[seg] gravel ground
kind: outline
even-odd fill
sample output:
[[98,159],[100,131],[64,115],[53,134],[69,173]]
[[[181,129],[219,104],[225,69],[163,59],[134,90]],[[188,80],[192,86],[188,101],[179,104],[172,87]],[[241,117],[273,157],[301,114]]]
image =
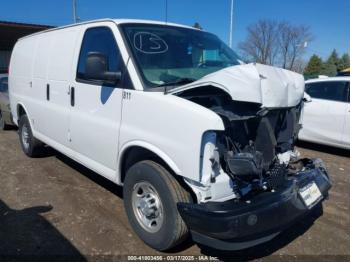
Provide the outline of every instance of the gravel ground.
[[299,147],[302,156],[319,157],[325,161],[331,176],[333,187],[330,192],[330,199],[324,203],[322,210],[289,229],[268,243],[238,252],[222,252],[194,244],[190,240],[180,247],[165,254],[159,253],[146,246],[134,233],[129,224],[123,207],[122,190],[117,186],[53,150],[48,149],[45,157],[34,159],[27,158],[21,151],[16,130],[0,132],[0,258],[16,260],[18,254],[20,258],[43,259],[47,261],[48,257],[63,258],[63,260],[127,260],[127,255],[153,255],[176,256],[181,255],[190,256],[194,255],[213,256],[221,260],[246,260],[250,259],[267,260],[319,260],[328,261],[333,260],[350,261],[350,152],[343,150],[302,143]]

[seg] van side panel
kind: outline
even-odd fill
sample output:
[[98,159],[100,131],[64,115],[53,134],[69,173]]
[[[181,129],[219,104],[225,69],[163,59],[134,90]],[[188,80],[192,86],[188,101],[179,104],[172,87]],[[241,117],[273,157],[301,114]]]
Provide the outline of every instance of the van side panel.
[[[81,42],[81,31],[86,27],[79,26],[50,31],[38,34],[21,39],[17,44],[14,50],[11,69],[13,86],[12,111],[17,120],[16,107],[21,104],[29,116],[34,136],[38,139],[98,173],[114,181],[116,176],[116,171],[117,151],[112,154],[108,154],[108,159],[114,164],[110,165],[102,161],[96,161],[79,150],[74,151],[70,134],[72,107],[70,103],[71,98],[70,93],[70,87],[73,83],[77,93],[77,87],[75,81],[77,63]],[[115,115],[116,109],[121,111],[120,98],[118,98],[119,103],[114,105],[115,109],[105,108],[110,114],[111,120]],[[118,144],[109,142],[109,146],[115,148],[114,152],[118,150]],[[78,141],[80,132],[83,132],[84,127],[80,126],[76,133]],[[82,96],[77,96],[77,107],[83,100]],[[118,137],[119,127],[111,135]],[[88,147],[91,139],[88,141],[81,141],[85,147],[85,143]],[[114,25],[110,24],[114,32],[118,29]],[[114,93],[122,93],[121,89],[115,89]],[[100,101],[100,91],[95,98]],[[20,79],[25,84],[19,85],[18,83]],[[47,92],[49,86],[49,97],[47,97]],[[110,105],[114,104],[111,100]],[[91,88],[86,91],[92,91]],[[25,74],[25,78],[21,77]]]
[[[40,133],[60,144],[69,147],[69,139],[68,135],[70,122],[70,109],[71,111],[69,90],[71,82],[71,69],[74,53],[77,35],[79,31],[79,28],[68,28],[62,30],[54,31],[47,34],[48,35],[52,34],[52,41],[50,47],[48,62],[47,82],[39,88],[44,91],[44,101],[40,107],[42,109],[41,113],[42,119],[37,119],[42,122]],[[50,119],[49,123],[45,123],[48,119]]]
[[15,124],[18,124],[17,107],[18,104],[26,104],[26,108],[30,109],[30,102],[28,103],[29,100],[31,100],[32,92],[32,72],[33,66],[34,50],[36,49],[37,37],[31,37],[19,41],[16,44],[13,51],[10,62],[9,79],[9,93],[10,97],[11,109]]
[[53,44],[51,48],[50,56],[49,60],[48,77],[49,80],[58,82],[59,81],[66,81],[70,80],[72,66],[75,49],[76,40],[80,31],[80,28],[67,28],[69,29],[60,30],[56,32],[52,32],[55,34]]
[[33,127],[36,133],[42,133],[46,130],[48,125],[51,123],[45,119],[45,115],[43,113],[43,108],[47,102],[46,97],[46,90],[48,65],[48,61],[50,54],[51,47],[53,40],[53,34],[43,34],[38,36],[38,42],[36,48],[34,60],[32,84],[33,86],[32,90],[33,102],[33,106],[31,110],[31,114],[33,119],[35,119]]

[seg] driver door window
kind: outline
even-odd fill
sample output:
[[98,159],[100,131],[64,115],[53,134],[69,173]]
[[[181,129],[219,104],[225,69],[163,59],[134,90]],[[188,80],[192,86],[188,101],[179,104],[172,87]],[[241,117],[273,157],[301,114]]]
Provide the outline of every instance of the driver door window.
[[89,53],[94,52],[98,52],[104,54],[108,59],[108,72],[116,72],[121,71],[121,57],[113,34],[109,28],[105,27],[97,27],[95,28],[91,28],[86,30],[80,52],[78,65],[76,79],[84,82],[89,81],[92,83],[97,81],[92,81],[88,79],[85,75],[85,66],[87,57]]

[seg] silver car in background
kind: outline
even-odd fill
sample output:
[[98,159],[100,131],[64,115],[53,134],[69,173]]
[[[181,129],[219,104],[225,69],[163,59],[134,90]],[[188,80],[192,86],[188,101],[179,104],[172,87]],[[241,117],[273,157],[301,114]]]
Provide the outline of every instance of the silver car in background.
[[12,121],[8,91],[8,75],[6,74],[0,74],[0,130],[4,130],[8,128],[9,126],[13,124]]

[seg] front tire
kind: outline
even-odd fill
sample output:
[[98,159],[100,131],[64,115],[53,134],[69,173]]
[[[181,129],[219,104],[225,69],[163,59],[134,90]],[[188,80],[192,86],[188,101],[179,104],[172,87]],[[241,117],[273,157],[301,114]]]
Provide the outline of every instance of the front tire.
[[20,142],[23,152],[29,157],[35,157],[39,155],[40,154],[42,145],[41,142],[34,137],[32,131],[27,115],[23,115],[20,117],[19,124],[19,134]]
[[157,250],[162,251],[170,249],[184,241],[188,235],[188,229],[181,217],[177,209],[177,202],[191,202],[191,196],[164,167],[154,161],[146,160],[137,163],[128,170],[125,178],[123,192],[125,209],[131,225],[138,236],[148,245]]

